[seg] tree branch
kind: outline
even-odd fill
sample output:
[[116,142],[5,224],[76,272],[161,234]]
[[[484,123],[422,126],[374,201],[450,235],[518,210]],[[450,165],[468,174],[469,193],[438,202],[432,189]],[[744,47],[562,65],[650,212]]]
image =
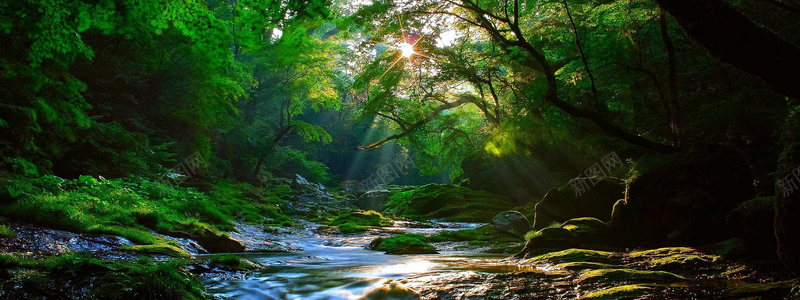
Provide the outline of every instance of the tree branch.
[[359,149],[373,149],[378,148],[390,141],[404,137],[410,134],[418,129],[424,125],[432,121],[440,114],[446,110],[460,106],[467,103],[472,101],[467,97],[462,97],[458,101],[452,102],[445,104],[441,105],[435,109],[424,119],[416,122],[411,125],[401,132],[390,136],[379,141],[366,146],[360,146]]

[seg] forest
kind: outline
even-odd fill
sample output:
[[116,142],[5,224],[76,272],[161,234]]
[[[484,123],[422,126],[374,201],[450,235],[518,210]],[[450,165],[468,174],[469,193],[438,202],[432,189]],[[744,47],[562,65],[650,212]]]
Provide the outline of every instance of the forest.
[[800,299],[800,2],[792,0],[19,0],[0,1],[0,299]]

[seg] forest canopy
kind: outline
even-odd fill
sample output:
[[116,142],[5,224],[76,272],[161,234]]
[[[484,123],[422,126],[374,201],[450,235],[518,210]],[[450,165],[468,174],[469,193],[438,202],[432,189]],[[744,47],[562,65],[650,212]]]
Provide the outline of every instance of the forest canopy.
[[[348,3],[341,1],[28,1],[2,3],[2,86],[1,147],[4,169],[71,177],[87,174],[121,177],[131,175],[157,177],[179,160],[196,152],[211,163],[197,175],[252,180],[266,174],[285,176],[298,172],[318,180],[362,180],[377,168],[357,162],[373,157],[386,162],[391,155],[411,155],[422,175],[448,174],[449,180],[465,180],[480,170],[467,170],[481,163],[525,161],[556,174],[547,180],[563,180],[587,164],[592,158],[618,148],[634,157],[650,151],[664,154],[690,151],[719,143],[747,151],[756,162],[776,157],[774,132],[790,109],[784,97],[796,95],[784,83],[748,66],[733,49],[716,46],[736,36],[707,37],[700,25],[686,29],[687,23],[701,11],[697,7],[676,5],[677,1],[383,1]],[[796,51],[795,23],[773,21],[767,13],[789,21],[794,15],[791,6],[763,3],[706,2],[726,8],[738,26],[753,26],[780,51]],[[791,56],[774,68],[792,65]],[[771,73],[790,75],[790,70],[774,69]]]

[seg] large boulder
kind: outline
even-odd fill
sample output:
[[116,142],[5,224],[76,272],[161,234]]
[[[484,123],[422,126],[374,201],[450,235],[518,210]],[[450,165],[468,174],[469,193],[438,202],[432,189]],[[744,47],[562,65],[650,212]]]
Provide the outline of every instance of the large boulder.
[[290,187],[297,192],[293,198],[282,207],[294,214],[312,218],[317,218],[324,217],[325,214],[338,214],[343,211],[353,210],[353,205],[356,201],[355,196],[351,195],[337,196],[327,190],[324,185],[317,183],[310,182],[300,175],[296,174],[292,180]]
[[559,251],[572,248],[607,250],[616,249],[616,244],[615,233],[612,227],[605,222],[595,218],[587,217],[568,220],[558,227],[550,227],[528,234],[528,240],[522,251],[515,256],[520,257],[530,257],[550,252]]
[[379,210],[382,205],[389,199],[390,191],[386,189],[378,189],[376,190],[371,190],[366,192],[359,197],[356,206],[359,208],[366,210]]
[[242,252],[246,250],[245,246],[240,242],[233,239],[226,233],[218,233],[206,228],[204,228],[194,233],[188,233],[181,231],[177,231],[169,232],[168,235],[181,238],[186,238],[195,240],[204,249],[211,253],[229,253]]
[[357,299],[362,300],[412,300],[421,299],[421,295],[417,292],[403,285],[392,280],[382,285],[366,291],[364,295]]
[[692,245],[706,244],[728,239],[729,235],[726,222],[727,213],[744,201],[754,197],[753,181],[748,165],[743,158],[731,149],[723,147],[714,147],[704,151],[680,155],[652,157],[640,159],[636,166],[637,175],[629,181],[624,201],[618,202],[614,207],[611,224],[627,237],[627,241],[637,246]]
[[353,193],[358,191],[362,189],[362,182],[357,180],[345,180],[341,182],[340,183],[339,188],[340,186],[341,191],[348,193]]
[[602,220],[609,221],[611,217],[612,208],[615,202],[623,197],[625,188],[622,182],[609,178],[600,179],[576,178],[575,180],[587,183],[594,182],[595,184],[590,188],[582,192],[577,192],[572,189],[569,184],[564,187],[551,189],[535,207],[534,230],[540,230],[554,223],[561,223],[572,218],[587,217],[593,217]]
[[531,230],[531,227],[527,218],[521,213],[517,211],[509,210],[510,211],[505,211],[498,214],[492,219],[492,223],[496,230],[510,234],[516,237],[522,238],[527,232]]
[[797,275],[800,275],[800,170],[800,125],[800,111],[796,110],[788,119],[783,131],[781,142],[784,148],[780,157],[776,180],[778,184],[776,191],[776,213],[774,225],[777,242],[777,254],[786,267]]
[[306,179],[299,174],[295,174],[290,185],[290,187],[294,189],[302,192],[319,193],[325,190],[325,187],[321,184],[311,182]]
[[776,241],[774,233],[775,206],[774,197],[761,197],[746,201],[739,205],[728,214],[727,219],[728,228],[733,236],[749,242],[752,244],[764,249],[776,250]]

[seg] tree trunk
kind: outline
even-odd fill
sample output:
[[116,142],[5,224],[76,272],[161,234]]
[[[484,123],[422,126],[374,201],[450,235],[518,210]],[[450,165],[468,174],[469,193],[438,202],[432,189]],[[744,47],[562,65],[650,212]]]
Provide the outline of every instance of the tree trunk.
[[274,139],[272,144],[260,157],[253,171],[252,175],[253,179],[257,177],[262,167],[265,160],[273,153],[275,149],[283,138],[289,134],[293,128],[293,126],[288,126],[281,131]]

